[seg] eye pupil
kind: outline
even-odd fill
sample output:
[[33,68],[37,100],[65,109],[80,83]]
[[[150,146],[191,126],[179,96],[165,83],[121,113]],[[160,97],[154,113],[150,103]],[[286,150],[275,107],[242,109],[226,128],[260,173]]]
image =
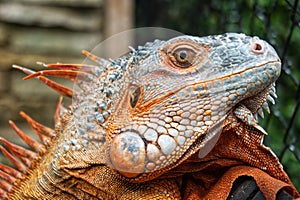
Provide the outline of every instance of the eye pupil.
[[179,54],[179,59],[182,61],[186,61],[187,57],[187,53],[185,51],[181,51]]
[[191,58],[192,54],[191,56],[192,51],[184,49],[178,49],[178,50],[174,52],[175,64],[179,65],[179,67],[184,67],[184,68],[188,67],[192,65],[192,60]]

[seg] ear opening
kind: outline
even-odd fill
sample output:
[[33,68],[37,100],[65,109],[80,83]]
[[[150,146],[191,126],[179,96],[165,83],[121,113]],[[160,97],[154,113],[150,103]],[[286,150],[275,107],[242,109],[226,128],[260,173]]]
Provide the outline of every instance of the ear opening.
[[136,105],[139,99],[141,92],[141,88],[139,86],[133,85],[131,87],[130,85],[129,94],[129,99],[131,107],[134,108]]

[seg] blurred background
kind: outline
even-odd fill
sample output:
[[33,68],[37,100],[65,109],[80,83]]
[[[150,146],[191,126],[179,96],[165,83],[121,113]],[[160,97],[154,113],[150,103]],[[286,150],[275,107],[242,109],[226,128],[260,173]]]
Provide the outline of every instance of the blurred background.
[[[283,69],[280,77],[277,83],[278,97],[276,105],[271,106],[272,114],[265,116],[261,123],[269,134],[266,138],[265,142],[278,156],[295,185],[300,191],[300,109],[300,5],[299,0],[230,0],[226,1],[216,0],[153,0],[149,1],[145,0],[0,0],[0,135],[14,141],[19,142],[17,137],[9,127],[7,121],[12,118],[27,134],[32,132],[19,116],[19,111],[24,111],[38,121],[53,128],[53,117],[57,100],[59,95],[36,80],[22,81],[24,74],[12,68],[12,64],[16,64],[34,69],[39,69],[43,67],[35,63],[38,61],[48,63],[81,63],[85,57],[80,54],[82,49],[91,50],[100,42],[106,38],[116,33],[133,28],[151,26],[169,28],[187,34],[202,36],[227,32],[242,32],[249,35],[256,35],[272,44],[282,59]],[[70,83],[61,81],[59,82],[72,87]],[[126,41],[119,46],[127,46]],[[64,104],[68,105],[69,101]]]

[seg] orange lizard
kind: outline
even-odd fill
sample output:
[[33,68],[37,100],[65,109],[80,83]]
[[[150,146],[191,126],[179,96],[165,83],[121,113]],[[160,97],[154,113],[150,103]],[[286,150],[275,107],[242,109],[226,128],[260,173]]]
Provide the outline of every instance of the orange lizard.
[[[278,192],[284,190],[290,197],[297,198],[299,194],[284,171],[279,161],[269,148],[265,147],[262,143],[265,132],[256,119],[256,114],[262,114],[262,108],[269,110],[267,100],[273,102],[275,96],[275,80],[279,77],[281,66],[280,60],[272,47],[263,40],[242,34],[228,33],[227,34],[204,37],[181,36],[165,41],[155,41],[133,50],[126,55],[117,59],[108,61],[84,51],[83,53],[99,65],[71,64],[48,64],[49,70],[35,72],[30,69],[14,66],[29,75],[23,79],[36,78],[65,96],[73,98],[73,106],[67,109],[59,102],[55,116],[55,129],[43,126],[21,111],[21,116],[25,118],[41,139],[39,142],[27,136],[10,120],[11,125],[17,133],[34,151],[22,147],[11,143],[4,138],[0,139],[5,148],[0,146],[4,155],[14,164],[14,168],[0,164],[0,194],[3,199],[227,199],[234,199],[233,185],[241,177],[253,178],[264,198],[275,199]],[[46,76],[64,77],[76,82],[76,89],[72,90],[50,80]]]

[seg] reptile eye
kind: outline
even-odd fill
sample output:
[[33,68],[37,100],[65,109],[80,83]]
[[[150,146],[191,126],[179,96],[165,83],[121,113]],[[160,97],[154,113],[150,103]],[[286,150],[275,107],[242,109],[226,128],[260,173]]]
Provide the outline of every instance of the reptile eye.
[[174,65],[181,68],[185,68],[189,67],[193,65],[193,62],[195,57],[195,53],[192,49],[186,48],[178,48],[174,50],[169,56],[171,60]]
[[199,43],[193,40],[187,39],[187,40],[180,38],[171,41],[165,45],[159,50],[159,54],[162,62],[165,66],[171,67],[181,74],[186,73],[188,73],[202,66],[209,57],[208,54],[210,49],[209,45],[203,43]]

